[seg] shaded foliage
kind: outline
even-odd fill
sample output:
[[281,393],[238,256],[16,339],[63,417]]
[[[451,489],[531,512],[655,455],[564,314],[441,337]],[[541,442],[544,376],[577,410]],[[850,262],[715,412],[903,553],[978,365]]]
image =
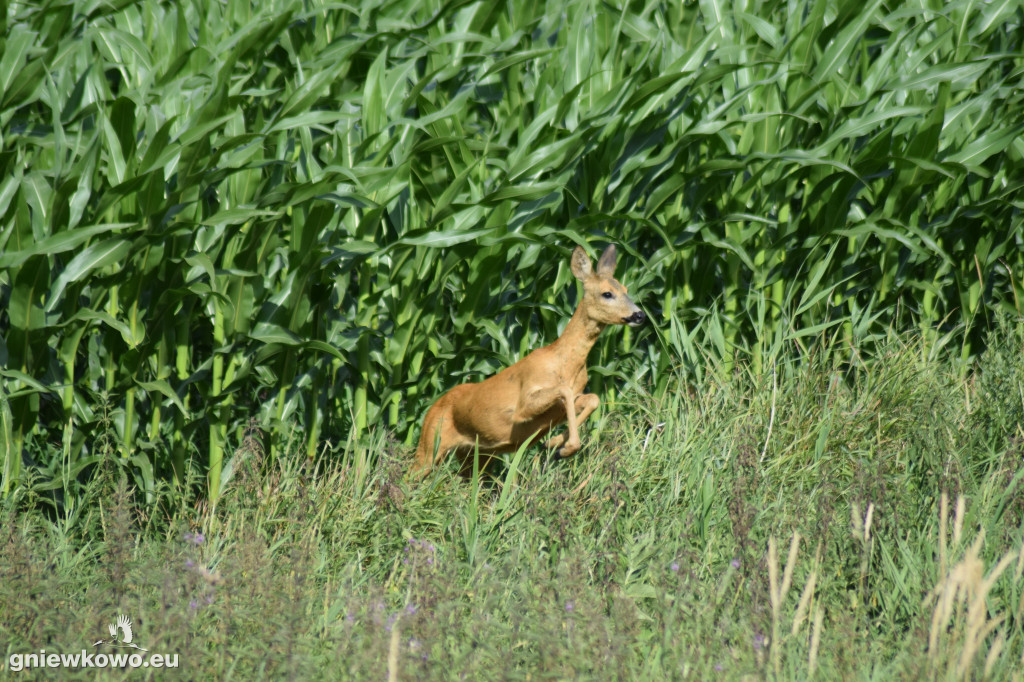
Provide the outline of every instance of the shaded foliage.
[[1022,265],[1021,10],[1012,3],[953,3],[753,2],[745,13],[716,0],[667,4],[430,2],[330,3],[100,3],[64,0],[40,5],[17,3],[4,13],[0,113],[0,440],[5,494],[34,469],[41,492],[71,486],[104,456],[92,435],[106,432],[147,495],[162,477],[184,481],[191,466],[208,475],[212,498],[235,470],[223,457],[237,447],[255,415],[272,455],[294,427],[302,430],[306,454],[362,436],[370,424],[384,424],[408,442],[427,403],[455,382],[479,378],[554,338],[574,302],[566,258],[574,244],[620,243],[625,281],[659,325],[645,338],[608,334],[594,352],[596,389],[635,383],[664,391],[680,365],[700,377],[705,343],[723,357],[749,356],[755,372],[765,372],[766,346],[804,341],[833,326],[844,344],[869,344],[890,327],[919,327],[930,343],[974,356],[992,310],[1016,310]]

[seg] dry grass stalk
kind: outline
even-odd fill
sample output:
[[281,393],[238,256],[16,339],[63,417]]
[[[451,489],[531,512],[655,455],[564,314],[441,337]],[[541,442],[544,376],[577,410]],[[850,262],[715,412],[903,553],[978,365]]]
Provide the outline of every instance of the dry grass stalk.
[[779,673],[781,664],[780,656],[781,651],[778,645],[781,596],[779,587],[778,572],[778,558],[776,541],[773,535],[769,540],[769,552],[768,559],[770,596],[772,608],[772,635],[770,644],[774,670],[777,677]]
[[851,506],[851,529],[855,538],[865,544],[870,541],[870,529],[873,518],[875,507],[873,503],[869,502],[865,515],[862,520],[860,512],[860,505],[855,501]]
[[780,590],[780,598],[784,600],[791,586],[796,557],[798,553],[800,537],[799,533],[795,532],[792,539],[786,565],[784,570],[782,584]]
[[768,445],[770,440],[776,414],[777,380],[777,371],[774,359],[772,362],[772,403],[770,413],[769,423],[766,437],[763,449],[760,458],[760,462],[763,463],[766,457]]
[[811,640],[808,663],[808,677],[813,678],[816,669],[819,646],[824,614],[822,606],[818,604],[815,609],[814,623]]
[[778,568],[777,545],[773,535],[769,540],[768,560],[770,597],[773,611],[777,611],[780,599],[778,585]]
[[770,644],[774,670],[778,676],[781,668],[781,606],[791,586],[793,572],[799,548],[800,534],[794,532],[781,583],[779,579],[779,570],[777,544],[774,536],[769,539],[769,550],[768,557],[770,597],[772,606],[772,634]]
[[397,682],[398,677],[400,638],[399,631],[399,624],[400,618],[396,618],[392,626],[388,657],[388,682]]
[[988,678],[1005,645],[1005,632],[1001,632],[993,643],[986,658],[983,674],[983,678]]
[[862,549],[860,572],[860,585],[862,592],[869,567],[873,544],[870,532],[875,506],[870,501],[862,521],[860,514],[860,508],[858,503],[854,502],[851,506],[851,530],[855,538],[861,543]]
[[822,545],[820,540],[815,555],[814,566],[803,590],[794,619],[791,631],[791,635],[797,635],[807,615],[811,599],[813,595],[820,567]]
[[994,630],[1002,624],[1005,619],[1005,615],[1000,615],[989,621],[988,616],[987,596],[995,582],[1015,558],[1016,552],[1008,552],[981,582],[973,586],[973,593],[968,609],[967,619],[968,627],[965,645],[961,652],[960,659],[957,670],[959,676],[965,677],[972,662],[982,644]]
[[[955,678],[966,679],[970,674],[972,665],[988,636],[999,631],[985,659],[983,676],[987,677],[992,671],[1005,647],[1006,637],[1005,629],[1001,629],[1007,619],[1004,613],[989,619],[988,596],[999,577],[1015,562],[1021,566],[1021,551],[1009,551],[985,576],[985,567],[980,555],[986,534],[982,528],[960,561],[942,573],[939,581],[926,598],[925,603],[934,601],[927,653],[931,664],[935,669],[952,664],[951,652],[959,651],[956,663]],[[945,547],[946,527],[945,519],[948,512],[948,501],[944,493],[940,502],[940,568],[947,560]],[[953,545],[958,545],[962,537],[965,503],[962,495],[957,501],[953,533]],[[955,642],[960,646],[949,646]]]
[[955,566],[949,572],[932,591],[928,599],[937,599],[933,615],[929,638],[929,652],[933,655],[937,654],[939,634],[943,633],[953,614],[954,606],[962,607],[968,596],[969,586],[980,583],[983,570],[983,564],[978,556],[984,537],[984,531],[978,537],[962,560]]

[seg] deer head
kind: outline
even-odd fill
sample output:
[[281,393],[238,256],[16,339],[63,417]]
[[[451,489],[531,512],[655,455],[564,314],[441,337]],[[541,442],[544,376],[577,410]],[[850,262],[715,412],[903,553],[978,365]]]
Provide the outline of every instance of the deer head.
[[633,328],[646,322],[646,314],[638,308],[628,296],[627,290],[614,276],[616,261],[616,250],[614,245],[608,245],[597,262],[596,270],[592,269],[591,261],[582,247],[577,246],[571,257],[571,270],[575,277],[583,283],[584,289],[583,299],[580,305],[585,309],[587,318],[600,325],[627,324]]

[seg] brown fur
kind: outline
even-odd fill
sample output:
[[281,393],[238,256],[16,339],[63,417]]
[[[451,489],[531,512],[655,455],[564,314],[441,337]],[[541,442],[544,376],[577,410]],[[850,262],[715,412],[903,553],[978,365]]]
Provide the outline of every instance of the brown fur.
[[580,448],[579,426],[600,404],[596,394],[582,394],[587,381],[586,361],[588,353],[605,326],[616,324],[640,325],[646,317],[629,298],[625,287],[613,277],[616,259],[615,247],[611,244],[603,253],[594,272],[589,258],[580,246],[575,249],[571,258],[571,271],[583,284],[584,292],[578,307],[562,334],[554,343],[534,351],[510,367],[481,382],[456,386],[441,397],[427,412],[411,474],[420,479],[453,451],[465,458],[479,445],[480,454],[490,455],[515,451],[525,442],[536,442],[554,426],[567,421],[567,431],[548,440],[545,447],[558,448],[559,457],[569,457]]

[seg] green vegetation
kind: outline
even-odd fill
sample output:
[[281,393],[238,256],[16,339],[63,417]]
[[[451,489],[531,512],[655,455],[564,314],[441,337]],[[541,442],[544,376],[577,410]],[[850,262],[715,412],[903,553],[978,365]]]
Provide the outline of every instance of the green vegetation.
[[[331,669],[361,677],[571,678],[1012,678],[1022,668],[1024,337],[1019,296],[1024,266],[1024,12],[1014,2],[837,0],[655,2],[267,1],[54,0],[0,4],[0,655],[87,646],[123,611],[151,650],[181,652],[183,677],[301,677]],[[402,478],[423,410],[448,386],[485,376],[555,338],[575,303],[567,256],[577,243],[595,251],[610,241],[620,246],[620,278],[654,322],[643,331],[609,330],[592,353],[591,387],[605,399],[575,460],[552,464],[539,449],[518,454],[494,479],[463,481],[445,468],[416,490]]]
[[[77,1],[7,5],[0,69],[0,333],[4,495],[34,469],[38,485],[63,491],[99,462],[93,435],[109,419],[117,453],[147,496],[168,476],[208,475],[212,499],[234,469],[224,465],[254,419],[272,453],[298,429],[306,455],[365,436],[367,424],[385,425],[408,444],[429,401],[453,383],[483,376],[553,338],[573,304],[566,257],[576,243],[621,245],[624,279],[659,324],[650,337],[607,336],[594,352],[599,392],[637,381],[660,392],[673,388],[678,365],[699,376],[704,342],[765,372],[763,340],[797,328],[795,343],[841,326],[843,342],[858,347],[896,329],[919,328],[926,339],[972,358],[993,310],[1018,310],[1022,265],[1022,18],[1015,3],[757,2],[742,11],[719,2],[614,5],[595,3],[388,2],[361,6],[288,2],[171,3]],[[687,331],[709,314],[708,340]]]
[[[710,365],[703,380],[668,397],[640,396],[605,419],[601,436],[573,460],[549,463],[534,450],[496,480],[463,480],[449,467],[414,489],[402,482],[404,448],[379,431],[335,458],[271,457],[251,442],[214,514],[196,497],[196,487],[165,488],[149,503],[111,463],[85,490],[81,518],[71,526],[16,511],[34,505],[29,487],[20,487],[0,509],[0,606],[0,652],[81,651],[122,611],[134,619],[137,641],[152,652],[177,652],[185,679],[512,679],[1021,679],[1024,638],[1024,440],[1012,413],[1021,409],[1023,327],[1019,325],[982,356],[985,381],[963,380],[951,365],[930,359],[923,344],[892,337],[849,375],[817,343],[812,361],[778,362],[774,380]],[[1016,386],[977,411],[987,380]]]

